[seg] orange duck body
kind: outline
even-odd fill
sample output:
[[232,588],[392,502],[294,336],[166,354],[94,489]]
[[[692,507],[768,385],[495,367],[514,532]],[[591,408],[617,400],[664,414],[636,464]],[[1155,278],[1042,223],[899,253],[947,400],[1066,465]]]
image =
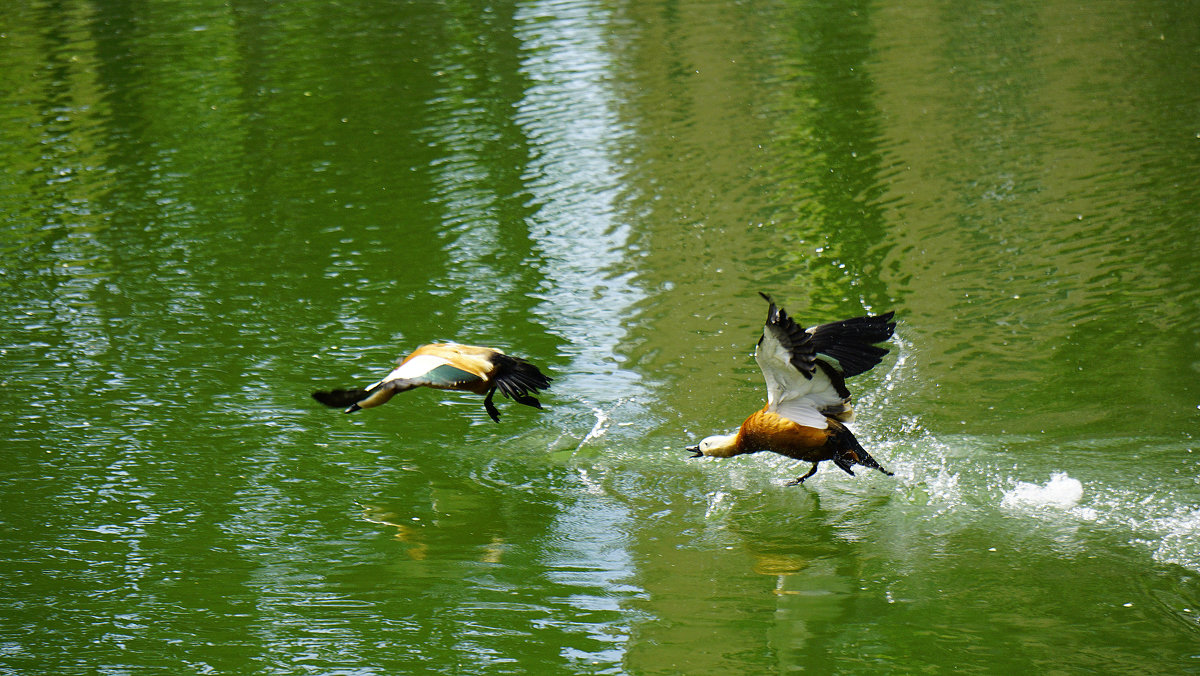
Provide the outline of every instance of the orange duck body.
[[822,429],[800,425],[777,414],[769,412],[765,406],[762,410],[752,413],[740,426],[736,440],[738,449],[754,449],[742,452],[752,452],[758,450],[769,451],[804,461],[816,462],[833,458],[825,451],[834,428],[829,427]]

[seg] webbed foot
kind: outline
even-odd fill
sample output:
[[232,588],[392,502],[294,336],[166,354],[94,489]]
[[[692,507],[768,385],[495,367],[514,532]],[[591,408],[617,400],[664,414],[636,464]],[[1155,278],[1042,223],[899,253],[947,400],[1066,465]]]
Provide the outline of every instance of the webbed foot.
[[802,484],[805,480],[815,474],[820,464],[815,461],[808,472],[804,475],[786,484],[788,486],[794,486]]

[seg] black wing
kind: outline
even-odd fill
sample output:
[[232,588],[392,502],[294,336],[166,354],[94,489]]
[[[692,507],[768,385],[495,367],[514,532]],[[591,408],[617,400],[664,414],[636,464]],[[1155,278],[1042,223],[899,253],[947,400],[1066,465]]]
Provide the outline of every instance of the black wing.
[[813,349],[818,353],[835,359],[845,379],[863,373],[877,365],[890,350],[874,345],[889,339],[893,334],[896,324],[893,320],[894,310],[880,315],[859,317],[813,327],[807,331],[812,337]]
[[492,378],[497,388],[506,396],[518,401],[529,398],[528,393],[538,394],[539,390],[548,388],[553,380],[543,374],[536,366],[521,358],[503,354],[498,354],[492,357],[492,362],[498,368]]
[[824,355],[832,359],[844,379],[863,373],[877,365],[889,350],[874,345],[889,339],[893,335],[896,324],[893,320],[894,311],[874,316],[864,316],[821,325],[806,330],[801,327],[765,293],[759,292],[770,304],[765,328],[788,353],[790,363],[802,374],[810,378],[817,367],[817,355]]

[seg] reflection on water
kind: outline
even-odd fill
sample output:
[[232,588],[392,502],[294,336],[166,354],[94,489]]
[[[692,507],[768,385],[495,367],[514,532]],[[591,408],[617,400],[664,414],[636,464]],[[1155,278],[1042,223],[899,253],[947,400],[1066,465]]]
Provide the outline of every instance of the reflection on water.
[[625,258],[628,231],[614,210],[621,177],[615,153],[625,133],[611,108],[612,92],[606,81],[611,66],[603,31],[605,10],[590,3],[556,4],[543,7],[534,4],[518,13],[525,56],[522,68],[531,84],[514,115],[537,151],[524,179],[538,210],[528,224],[540,254],[538,262],[547,279],[536,292],[542,302],[537,310],[565,341],[572,365],[559,386],[582,402],[619,393],[627,397],[636,393],[637,381],[633,372],[616,368],[613,359],[623,335],[627,310],[641,295],[615,267]]
[[[1022,3],[941,6],[818,2],[566,2],[183,6],[166,13],[125,3],[27,3],[7,10],[0,93],[0,273],[7,451],[0,535],[8,555],[0,671],[97,671],[453,673],[771,673],[777,671],[1082,670],[1178,673],[1195,662],[1199,513],[1193,437],[1197,414],[1197,118],[1196,15],[1186,3],[1076,7]],[[888,361],[857,382],[858,436],[896,477],[821,472],[801,488],[784,488],[797,463],[767,454],[719,462],[687,459],[683,445],[762,406],[761,376],[751,356],[763,319],[757,290],[772,292],[806,323],[895,308],[901,322]],[[497,426],[467,396],[423,390],[354,417],[320,409],[306,395],[317,386],[372,375],[417,344],[438,338],[496,345],[544,364],[556,379],[541,411],[511,407]]]

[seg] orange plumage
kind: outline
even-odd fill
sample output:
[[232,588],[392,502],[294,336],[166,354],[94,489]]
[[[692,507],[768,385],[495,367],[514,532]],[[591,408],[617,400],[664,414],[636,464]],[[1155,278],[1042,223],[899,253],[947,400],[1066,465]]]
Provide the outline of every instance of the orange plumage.
[[830,436],[831,428],[819,429],[800,425],[777,414],[769,412],[765,408],[752,414],[741,425],[738,432],[737,447],[745,449],[756,449],[774,452],[801,460],[812,462],[831,458],[819,457]]

